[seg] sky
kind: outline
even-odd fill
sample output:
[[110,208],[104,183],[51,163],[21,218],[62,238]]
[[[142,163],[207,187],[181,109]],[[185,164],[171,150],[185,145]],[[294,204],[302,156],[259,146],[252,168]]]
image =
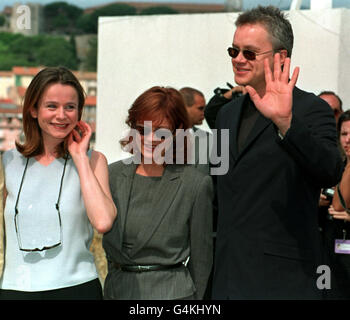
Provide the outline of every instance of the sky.
[[[58,1],[64,1],[77,6],[83,8],[99,5],[107,3],[115,2],[118,0],[0,0],[0,10],[1,12],[6,5],[11,6],[16,2],[24,4],[28,2],[46,4]],[[292,0],[243,0],[243,9],[248,9],[257,5],[267,5],[271,4],[279,7],[282,9],[288,9],[289,6]],[[156,2],[160,3],[165,2],[167,3],[172,2],[177,2],[198,3],[196,4],[205,3],[224,4],[226,0],[123,0],[126,2]],[[350,0],[333,0],[333,7],[345,7],[350,8]],[[310,0],[303,0],[303,6],[308,9],[310,5]]]

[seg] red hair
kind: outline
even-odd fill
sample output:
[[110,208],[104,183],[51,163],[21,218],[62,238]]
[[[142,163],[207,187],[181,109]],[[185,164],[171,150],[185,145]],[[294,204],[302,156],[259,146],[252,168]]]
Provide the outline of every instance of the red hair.
[[[146,121],[152,121],[152,126],[157,126],[164,118],[168,121],[171,127],[170,129],[175,132],[176,129],[181,129],[186,130],[190,128],[190,124],[187,111],[184,102],[183,98],[179,91],[170,87],[166,87],[154,86],[143,93],[137,98],[128,111],[128,116],[125,123],[131,128],[134,129],[138,123]],[[185,162],[186,164],[187,150],[187,137],[184,137],[184,150],[177,150],[175,140],[173,144],[173,149],[174,161],[176,158],[176,154],[183,153]],[[124,148],[130,141],[121,140],[120,143]]]

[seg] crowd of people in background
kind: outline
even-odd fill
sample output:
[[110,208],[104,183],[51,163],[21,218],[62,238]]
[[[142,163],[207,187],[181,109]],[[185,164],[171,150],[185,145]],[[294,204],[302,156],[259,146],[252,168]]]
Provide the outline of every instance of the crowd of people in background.
[[[154,86],[138,96],[128,111],[126,122],[130,134],[120,140],[120,147],[129,152],[131,157],[109,164],[102,153],[88,148],[92,130],[81,118],[84,101],[84,90],[71,71],[62,67],[46,67],[35,76],[26,92],[23,107],[24,143],[17,142],[15,149],[5,152],[1,162],[0,186],[2,191],[0,217],[0,300],[17,299],[43,300],[106,299],[110,300],[277,299],[350,299],[350,121],[350,111],[343,111],[342,99],[333,91],[323,91],[317,96],[296,87],[299,69],[290,70],[294,38],[292,27],[283,12],[272,6],[260,6],[238,15],[232,44],[227,50],[232,66],[236,85],[227,89],[217,88],[207,104],[200,89],[187,86],[178,90],[170,87]],[[102,288],[90,249],[94,229],[103,234],[103,246],[108,264],[108,273]],[[221,165],[210,160],[213,153],[228,153],[227,171],[214,175],[210,169]],[[331,271],[328,286],[320,287],[317,270],[319,265],[328,265]],[[198,128],[205,119],[213,133]],[[227,144],[221,144],[227,131],[229,140]]]

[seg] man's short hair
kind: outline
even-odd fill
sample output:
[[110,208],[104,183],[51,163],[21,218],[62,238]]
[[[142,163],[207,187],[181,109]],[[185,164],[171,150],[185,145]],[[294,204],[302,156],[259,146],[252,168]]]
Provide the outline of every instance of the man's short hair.
[[291,57],[292,53],[294,39],[292,27],[290,23],[286,18],[286,15],[279,9],[273,6],[257,6],[259,7],[246,11],[239,15],[235,23],[236,27],[238,27],[247,24],[262,24],[266,29],[270,37],[271,42],[274,50],[279,50],[283,49],[287,50],[287,57]]
[[331,91],[327,91],[325,90],[318,94],[318,98],[319,97],[322,95],[332,95],[334,96],[338,99],[340,107],[340,111],[343,112],[342,106],[343,104],[342,100],[340,98],[335,92]]
[[184,87],[179,90],[181,94],[183,97],[186,107],[190,107],[191,106],[195,103],[194,99],[195,95],[198,95],[204,98],[204,96],[202,92],[196,89],[189,87]]

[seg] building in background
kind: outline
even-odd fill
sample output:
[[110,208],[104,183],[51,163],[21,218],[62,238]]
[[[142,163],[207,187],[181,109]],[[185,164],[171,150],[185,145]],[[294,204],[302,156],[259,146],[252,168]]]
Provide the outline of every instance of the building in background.
[[0,99],[0,151],[3,151],[11,149],[15,147],[15,141],[19,138],[22,131],[22,108],[18,105],[14,103],[11,99]]
[[3,25],[0,28],[0,32],[10,32],[10,24],[12,12],[12,7],[8,6],[7,6],[3,9],[2,16],[3,16],[5,20]]
[[[10,71],[0,71],[0,152],[8,150],[15,147],[15,143],[16,139],[22,139],[22,104],[25,92],[30,83],[33,78],[43,67],[26,67],[16,66]],[[95,142],[96,120],[96,103],[97,85],[96,72],[88,72],[72,71],[79,80],[87,95],[83,112],[82,120],[86,121],[91,126],[93,133],[90,143],[90,147],[94,148]]]
[[231,12],[238,12],[242,11],[243,7],[243,0],[226,0],[225,3],[225,7],[226,11]]

